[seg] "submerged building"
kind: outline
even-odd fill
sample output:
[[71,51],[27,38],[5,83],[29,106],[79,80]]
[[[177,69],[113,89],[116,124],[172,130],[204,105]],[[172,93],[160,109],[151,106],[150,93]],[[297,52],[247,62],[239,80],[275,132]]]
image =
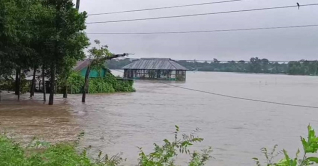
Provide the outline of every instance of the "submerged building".
[[185,81],[186,79],[186,73],[187,69],[179,64],[175,61],[168,58],[142,58],[142,59],[135,61],[128,65],[123,67],[124,71],[124,76],[125,78],[136,79],[149,79],[166,80]]

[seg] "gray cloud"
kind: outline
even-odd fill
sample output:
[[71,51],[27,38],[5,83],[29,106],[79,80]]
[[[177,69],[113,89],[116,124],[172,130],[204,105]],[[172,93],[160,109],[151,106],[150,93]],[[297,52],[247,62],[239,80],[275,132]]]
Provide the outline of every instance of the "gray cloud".
[[[103,44],[107,44],[112,52],[118,53],[127,52],[136,53],[131,57],[135,58],[144,57],[168,57],[174,59],[194,59],[209,60],[215,58],[222,60],[248,60],[251,56],[256,56],[273,60],[281,60],[318,59],[318,27],[314,28],[307,28],[234,32],[194,34],[136,35],[88,35],[92,40],[99,39]],[[180,31],[203,30],[264,27],[317,24],[318,6],[300,8],[276,10],[214,15],[194,17],[169,19],[129,22],[87,25],[87,32],[144,32],[167,31]],[[229,3],[174,9],[118,14],[89,17],[86,22],[154,17],[211,12],[257,8],[296,4],[297,1],[289,0],[248,0],[241,2]],[[92,14],[97,13],[137,9],[167,6],[216,1],[218,0],[202,0],[194,2],[193,0],[177,0],[173,1],[169,0],[151,0],[147,1],[143,0],[89,0],[81,0],[81,10]],[[302,0],[300,4],[315,3],[318,1],[308,0]]]

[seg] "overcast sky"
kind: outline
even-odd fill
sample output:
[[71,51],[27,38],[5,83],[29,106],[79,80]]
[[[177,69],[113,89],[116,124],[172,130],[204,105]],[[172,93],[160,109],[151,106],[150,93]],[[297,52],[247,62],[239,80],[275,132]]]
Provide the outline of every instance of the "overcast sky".
[[[288,29],[252,31],[190,34],[170,34],[148,35],[87,35],[91,40],[98,39],[104,44],[108,45],[112,53],[122,53],[126,52],[136,54],[130,56],[131,58],[150,57],[181,59],[212,60],[214,58],[221,60],[248,60],[252,57],[268,58],[270,60],[295,60],[306,59],[311,60],[318,59],[318,27],[310,28]],[[243,28],[250,28],[318,24],[318,6],[312,6],[310,7],[301,7],[299,11],[297,8],[250,12],[226,14],[212,15],[193,17],[127,22],[100,24],[93,24],[87,25],[86,33],[107,32],[145,32],[168,31],[187,31]],[[227,3],[173,9],[139,12],[119,14],[95,16],[88,17],[87,22],[116,20],[166,16],[236,10],[291,5],[296,5],[297,1],[293,0],[245,0],[241,2]],[[168,6],[219,1],[221,0],[129,0],[81,0],[80,10],[85,11],[89,14],[127,10]],[[318,0],[299,0],[300,4],[318,3]]]

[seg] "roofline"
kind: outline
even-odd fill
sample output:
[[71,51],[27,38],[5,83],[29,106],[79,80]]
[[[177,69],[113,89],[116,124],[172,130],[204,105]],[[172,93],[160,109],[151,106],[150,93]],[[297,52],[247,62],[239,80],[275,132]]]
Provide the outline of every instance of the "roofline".
[[[184,71],[188,71],[188,69],[180,64],[176,61],[169,58],[141,58],[136,61],[134,61],[127,65],[123,67],[122,68],[122,69],[127,70],[169,70]],[[165,63],[169,63],[172,69],[164,68],[153,68],[149,69],[145,68],[130,68],[129,66],[133,67],[136,63],[140,63],[140,61],[165,61]],[[177,64],[172,64],[175,63]],[[158,65],[157,67],[159,67]]]
[[129,68],[123,68],[121,69],[128,70],[170,70],[183,71],[188,71],[188,69],[143,69]]

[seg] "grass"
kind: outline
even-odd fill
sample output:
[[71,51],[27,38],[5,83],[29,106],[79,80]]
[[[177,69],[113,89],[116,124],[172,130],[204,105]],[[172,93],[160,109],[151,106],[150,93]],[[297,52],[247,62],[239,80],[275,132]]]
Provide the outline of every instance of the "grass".
[[[75,144],[65,144],[65,143],[54,145],[50,145],[47,143],[37,141],[31,144],[26,148],[24,148],[10,139],[5,136],[0,136],[0,165],[11,166],[112,166],[117,163],[111,159],[95,160],[99,162],[93,162],[87,155],[85,149],[82,153],[78,153]],[[117,158],[117,160],[121,160],[121,158]]]
[[[81,133],[78,138],[78,140],[72,143],[63,143],[52,145],[48,143],[35,140],[31,142],[28,146],[24,147],[4,135],[0,135],[0,166],[73,166],[116,166],[121,165],[124,160],[121,157],[121,155],[117,155],[110,157],[108,155],[104,155],[100,152],[97,158],[93,159],[87,156],[87,152],[91,147],[85,148],[80,154],[78,148],[80,140],[85,134]],[[175,139],[171,141],[165,139],[162,145],[155,144],[154,152],[149,154],[143,152],[142,148],[140,148],[139,159],[139,166],[175,166],[175,161],[178,154],[187,154],[191,159],[189,166],[204,166],[207,161],[211,158],[210,153],[213,151],[210,148],[202,152],[191,151],[189,148],[195,143],[203,141],[203,138],[196,137],[191,134],[189,135],[183,134],[181,139],[179,139],[179,127],[176,125]]]

